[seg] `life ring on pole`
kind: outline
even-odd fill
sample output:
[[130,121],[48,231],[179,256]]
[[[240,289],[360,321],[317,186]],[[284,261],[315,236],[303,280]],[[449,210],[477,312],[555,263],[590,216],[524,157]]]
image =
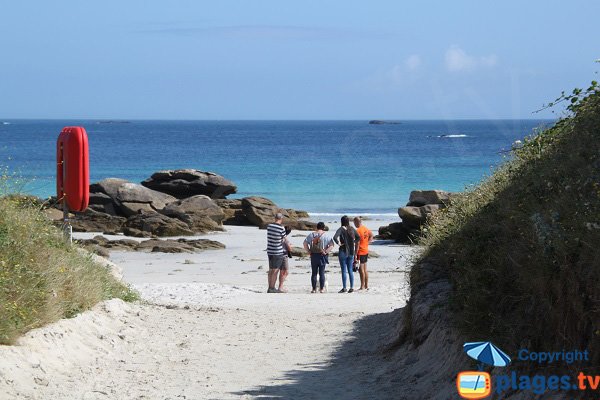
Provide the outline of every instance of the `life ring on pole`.
[[82,212],[86,209],[89,203],[89,160],[88,139],[86,131],[83,127],[66,127],[62,129],[57,141],[57,191],[58,199],[72,211]]

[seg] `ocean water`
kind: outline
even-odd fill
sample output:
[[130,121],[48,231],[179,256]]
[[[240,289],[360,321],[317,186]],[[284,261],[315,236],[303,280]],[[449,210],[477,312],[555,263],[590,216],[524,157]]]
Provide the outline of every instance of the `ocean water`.
[[88,132],[90,149],[90,181],[94,182],[107,177],[117,177],[140,183],[154,172],[163,169],[192,168],[219,173],[237,184],[239,192],[231,198],[258,195],[270,198],[282,207],[304,209],[316,215],[350,213],[395,215],[398,208],[407,202],[410,191],[416,189],[438,189],[458,191],[479,181],[503,160],[514,141],[532,134],[536,127],[551,125],[551,120],[498,120],[404,121],[399,124],[369,125],[367,121],[144,121],[16,120],[1,120],[0,125],[0,166],[5,166],[27,181],[24,191],[43,197],[55,194],[55,143],[62,126],[83,125]]

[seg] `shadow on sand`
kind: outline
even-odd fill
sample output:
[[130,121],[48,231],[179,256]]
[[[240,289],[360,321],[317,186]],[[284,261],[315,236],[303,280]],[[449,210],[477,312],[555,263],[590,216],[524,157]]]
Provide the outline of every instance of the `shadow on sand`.
[[366,316],[354,322],[353,330],[333,352],[330,358],[322,363],[303,365],[296,369],[288,372],[280,379],[282,383],[269,386],[256,387],[232,394],[246,398],[273,399],[365,399],[369,398],[386,399],[400,399],[398,391],[391,388],[394,382],[393,375],[395,369],[394,360],[386,356],[394,351],[389,347],[399,332],[398,326],[402,308],[391,312]]

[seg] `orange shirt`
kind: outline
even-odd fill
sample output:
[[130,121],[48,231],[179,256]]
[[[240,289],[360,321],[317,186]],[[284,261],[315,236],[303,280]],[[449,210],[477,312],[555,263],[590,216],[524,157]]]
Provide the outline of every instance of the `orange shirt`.
[[359,246],[358,255],[367,255],[368,253],[369,237],[371,234],[371,232],[366,226],[362,225],[360,227],[356,229],[359,234],[360,238]]

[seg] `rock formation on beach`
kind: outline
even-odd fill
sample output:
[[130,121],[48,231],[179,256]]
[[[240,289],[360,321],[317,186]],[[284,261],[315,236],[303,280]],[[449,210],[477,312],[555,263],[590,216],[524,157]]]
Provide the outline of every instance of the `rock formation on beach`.
[[126,217],[141,213],[151,212],[155,212],[162,209],[168,204],[175,201],[175,197],[156,191],[147,188],[139,184],[132,183],[122,179],[114,178],[108,178],[90,185],[90,201],[89,208],[95,211],[115,216],[124,216]]
[[107,250],[136,251],[149,252],[178,253],[191,253],[208,250],[216,250],[225,248],[225,245],[217,241],[206,239],[193,239],[195,240],[179,239],[175,240],[169,239],[151,239],[142,241],[138,241],[130,239],[110,240],[100,235],[90,239],[76,241],[86,247],[93,252],[103,256],[108,256]]
[[421,228],[430,216],[450,204],[452,193],[439,190],[419,190],[411,192],[407,205],[398,209],[398,214],[402,222],[395,222],[387,226],[383,226],[379,228],[379,239],[395,240],[400,243],[412,243],[421,233]]
[[189,169],[182,169],[180,170],[169,170],[156,172],[152,176],[141,183],[145,187],[161,192],[166,193],[181,199],[196,195],[205,195],[214,199],[224,199],[227,195],[237,193],[237,187],[234,183],[215,173]]
[[311,230],[316,229],[316,223],[298,219],[298,215],[307,215],[305,212],[285,209],[280,208],[270,200],[262,197],[254,196],[241,199],[241,208],[244,214],[251,224],[265,229],[267,225],[272,222],[274,214],[278,212],[282,213],[284,217],[283,224],[295,230]]
[[[303,220],[309,216],[305,211],[281,208],[269,199],[253,196],[240,199],[226,199],[227,194],[236,193],[237,187],[234,183],[215,173],[187,169],[189,170],[158,171],[140,185],[117,178],[107,178],[90,185],[90,201],[88,209],[82,213],[77,213],[71,220],[74,231],[101,232],[112,234],[122,233],[135,237],[153,237],[189,235],[224,230],[223,225],[247,225],[265,228],[272,220],[275,213],[282,212],[285,218],[283,223],[297,230],[311,230],[315,228],[315,223]],[[51,218],[57,220],[61,218],[60,214],[52,213]]]

